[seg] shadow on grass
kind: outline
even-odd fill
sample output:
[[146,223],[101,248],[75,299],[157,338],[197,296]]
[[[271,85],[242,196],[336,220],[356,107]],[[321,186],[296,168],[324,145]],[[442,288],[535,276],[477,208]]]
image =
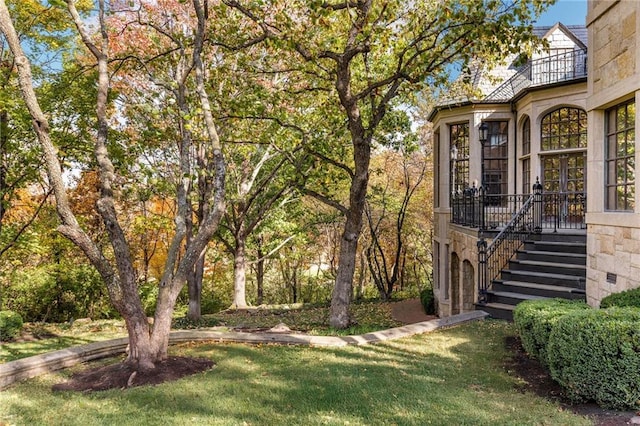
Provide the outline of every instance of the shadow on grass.
[[17,423],[44,423],[59,409],[74,413],[58,424],[247,424],[273,425],[288,424],[408,424],[471,424],[475,425],[516,424],[589,424],[586,420],[565,412],[546,400],[515,391],[516,381],[501,367],[505,356],[504,338],[514,331],[510,325],[485,321],[409,338],[372,345],[341,348],[316,348],[272,345],[204,344],[183,344],[172,348],[172,354],[211,358],[217,364],[213,370],[160,386],[89,394],[51,393],[49,389],[52,377],[18,385],[0,394],[0,406]]

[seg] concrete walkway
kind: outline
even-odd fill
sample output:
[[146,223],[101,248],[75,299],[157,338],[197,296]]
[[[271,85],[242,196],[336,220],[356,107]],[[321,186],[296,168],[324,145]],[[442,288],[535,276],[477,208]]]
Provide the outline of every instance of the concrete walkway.
[[[226,332],[207,329],[173,331],[170,335],[170,344],[198,341],[208,341],[250,343],[254,344],[265,343],[330,347],[339,347],[375,343],[430,332],[443,327],[451,326],[470,321],[484,319],[489,315],[482,311],[474,311],[466,313],[407,325],[395,328],[360,335],[344,336],[315,336],[298,334],[265,332],[256,333],[238,332]],[[75,365],[82,362],[117,355],[124,352],[128,343],[128,338],[122,338],[81,345],[5,363],[0,365],[0,389],[4,389],[15,382]]]

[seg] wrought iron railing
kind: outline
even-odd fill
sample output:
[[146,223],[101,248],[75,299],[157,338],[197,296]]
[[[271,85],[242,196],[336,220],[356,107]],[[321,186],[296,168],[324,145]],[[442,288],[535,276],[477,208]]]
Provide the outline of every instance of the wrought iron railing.
[[533,86],[538,86],[562,82],[587,77],[587,51],[579,49],[567,52],[564,52],[530,61],[530,78]]
[[[482,188],[468,188],[461,194],[451,197],[451,222],[459,225],[486,230],[502,230],[522,208],[526,201],[530,198],[530,194],[501,194],[497,195],[487,194]],[[540,227],[544,229],[585,229],[586,196],[584,192],[560,192],[558,193],[542,193]]]
[[534,194],[529,197],[507,225],[495,237],[488,246],[486,240],[481,233],[478,243],[478,267],[479,303],[486,302],[487,291],[491,282],[496,279],[515,254],[534,233],[539,233],[543,230],[541,226],[542,198],[542,186],[538,184],[534,188]]
[[556,230],[561,229],[586,229],[585,219],[586,207],[586,194],[583,192],[562,192],[558,193],[542,193],[542,217],[541,219],[543,228]]
[[[451,197],[451,222],[463,226],[478,228],[479,232],[478,249],[478,269],[479,303],[485,302],[488,288],[527,240],[534,234],[541,233],[543,229],[550,229],[555,232],[559,229],[585,229],[586,195],[582,192],[544,193],[538,179],[533,186],[533,195],[496,195],[486,194],[483,188],[469,188],[457,196]],[[485,233],[493,230],[498,232],[488,246]]]
[[467,188],[462,194],[452,197],[451,202],[451,219],[452,223],[470,227],[475,227],[481,229],[498,229],[504,227],[521,208],[526,201],[531,196],[528,194],[487,194],[482,187],[478,188]]
[[587,50],[576,49],[571,51],[551,55],[530,61],[518,69],[517,73],[503,83],[484,99],[487,101],[492,101],[509,100],[514,97],[526,88],[558,83],[587,77]]

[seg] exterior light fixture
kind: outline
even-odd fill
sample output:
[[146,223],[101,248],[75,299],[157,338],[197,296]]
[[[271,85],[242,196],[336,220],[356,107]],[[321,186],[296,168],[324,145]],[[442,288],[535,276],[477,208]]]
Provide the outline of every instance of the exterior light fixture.
[[486,242],[483,237],[483,232],[485,228],[484,199],[484,195],[486,194],[485,179],[485,146],[488,140],[489,132],[489,126],[486,122],[482,121],[479,127],[479,141],[481,145],[481,178],[479,191],[480,195],[482,208],[480,213],[480,217],[479,230],[480,239],[483,243],[486,249]]
[[479,140],[482,146],[484,147],[488,139],[489,125],[488,127],[487,123],[483,121],[480,125],[479,128]]

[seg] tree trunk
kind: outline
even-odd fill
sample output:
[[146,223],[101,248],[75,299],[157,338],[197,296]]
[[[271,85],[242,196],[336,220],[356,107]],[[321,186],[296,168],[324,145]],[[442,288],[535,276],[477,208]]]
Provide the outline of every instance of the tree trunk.
[[191,320],[199,320],[201,317],[201,306],[202,284],[204,272],[205,256],[204,252],[195,264],[193,273],[189,277],[187,282],[188,288],[189,298],[187,318]]
[[332,296],[330,319],[330,326],[341,329],[349,327],[350,322],[349,307],[352,296],[352,286],[355,270],[355,264],[358,238],[360,233],[362,209],[359,216],[351,214],[347,216],[345,227],[342,237],[340,249],[338,270],[335,285]]
[[295,268],[292,275],[291,289],[292,293],[291,295],[292,297],[292,303],[297,303],[298,299],[298,291],[297,268]]
[[[341,241],[338,268],[331,306],[330,323],[332,327],[343,329],[350,325],[349,306],[352,296],[358,242],[362,227],[362,219],[364,211],[367,191],[371,150],[370,145],[370,138],[365,138],[365,131],[360,120],[350,121],[350,131],[353,141],[355,172],[351,181],[349,201],[349,207],[346,213],[346,219]],[[351,111],[350,115],[359,116],[359,112]],[[358,109],[355,105],[351,107]]]
[[244,236],[241,235],[236,238],[236,244],[234,260],[234,297],[232,306],[237,309],[243,309],[247,308],[246,297],[246,240]]
[[363,290],[364,284],[366,277],[366,268],[365,255],[362,251],[358,256],[359,262],[359,271],[360,271],[357,282],[355,300],[361,300],[363,297]]
[[262,250],[262,237],[259,237],[257,243],[257,257],[258,259],[256,267],[257,294],[257,305],[259,306],[263,304],[264,268],[264,254]]

